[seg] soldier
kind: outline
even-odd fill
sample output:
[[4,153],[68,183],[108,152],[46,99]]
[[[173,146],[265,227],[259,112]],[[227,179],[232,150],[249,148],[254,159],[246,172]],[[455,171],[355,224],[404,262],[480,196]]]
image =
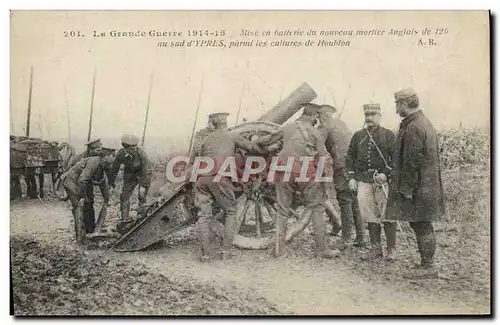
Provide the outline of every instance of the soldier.
[[394,156],[395,166],[391,182],[390,195],[388,206],[388,219],[408,221],[415,232],[419,251],[421,258],[421,264],[417,266],[415,271],[405,275],[414,278],[428,277],[437,278],[438,274],[434,264],[434,257],[436,245],[435,235],[432,222],[444,215],[445,211],[443,186],[441,177],[439,149],[436,131],[431,123],[419,107],[419,99],[415,91],[411,88],[405,88],[395,93],[396,112],[403,117],[395,144]]
[[[101,154],[103,149],[102,145],[102,141],[100,138],[91,141],[85,144],[86,148],[86,150],[82,152],[77,155],[71,154],[71,158],[67,161],[65,165],[63,163],[62,170],[63,173],[68,171],[69,170],[79,162],[85,158],[92,156],[91,151],[95,151],[95,150],[91,148],[95,148],[99,147]],[[67,194],[66,197],[61,198],[62,200],[66,200],[69,198],[69,194]],[[109,187],[109,183],[107,183],[106,187]],[[104,197],[104,192],[103,194],[101,190],[101,193]],[[105,169],[106,173],[107,175],[107,171]],[[96,185],[100,185],[98,184],[93,184]],[[93,198],[93,193],[92,196]]]
[[352,137],[352,133],[344,122],[339,119],[333,119],[332,114],[337,110],[329,105],[322,105],[319,109],[319,119],[321,124],[317,129],[324,133],[326,150],[330,153],[334,163],[334,184],[336,192],[336,197],[341,210],[342,240],[342,244],[340,248],[351,248],[354,244],[352,237],[352,224],[354,220],[356,227],[356,241],[357,245],[364,246],[363,224],[358,215],[357,201],[349,187],[345,171],[345,159],[349,146]]
[[11,172],[10,181],[10,200],[22,199],[22,191],[20,177],[19,175],[16,175]]
[[208,122],[206,127],[196,132],[194,137],[192,153],[199,153],[201,149],[202,144],[204,140],[208,135],[209,134],[214,131],[214,126],[212,120],[212,116],[214,115],[210,115],[208,119]]
[[138,199],[139,203],[138,212],[138,217],[145,217],[145,206],[147,193],[151,184],[152,172],[152,166],[146,153],[138,145],[139,140],[136,136],[127,134],[122,136],[122,148],[116,153],[116,157],[109,171],[108,175],[110,186],[114,189],[116,177],[122,164],[124,165],[123,180],[123,185],[122,192],[120,196],[121,212],[121,220],[117,226],[118,233],[130,228],[134,221],[129,215],[130,207],[130,197],[135,188],[139,186],[139,192]]
[[219,182],[213,181],[225,159],[229,157],[234,157],[237,148],[241,148],[248,151],[261,151],[259,147],[251,142],[241,137],[230,134],[227,130],[227,117],[228,113],[215,113],[209,115],[214,127],[214,131],[209,134],[202,143],[199,155],[203,157],[208,157],[214,160],[214,168],[210,171],[198,177],[195,187],[195,205],[199,208],[197,225],[198,235],[201,247],[201,261],[210,260],[210,242],[211,230],[210,225],[213,221],[212,204],[215,202],[224,209],[226,214],[222,247],[219,253],[222,259],[230,258],[230,253],[233,243],[237,224],[236,207],[236,201],[233,184],[230,178],[223,176]]
[[86,233],[100,232],[105,217],[105,213],[100,213],[97,223],[95,222],[94,199],[93,188],[94,184],[99,184],[103,197],[103,205],[101,209],[105,211],[109,203],[110,193],[105,178],[104,168],[102,162],[100,141],[96,140],[88,143],[88,157],[82,159],[61,176],[61,182],[67,193],[73,208],[76,235],[78,244],[82,244]]
[[86,150],[82,152],[77,155],[72,155],[74,156],[70,159],[65,168],[65,171],[69,170],[72,167],[78,162],[83,159],[90,156],[90,153],[89,144],[91,144],[94,146],[99,146],[102,150],[102,143],[101,139],[96,139],[85,144],[86,148]]
[[381,244],[381,221],[384,225],[384,229],[387,240],[387,260],[394,260],[396,237],[396,222],[386,219],[385,211],[387,204],[388,179],[391,172],[393,147],[395,136],[392,131],[380,126],[381,109],[379,104],[365,104],[364,109],[366,127],[356,132],[352,137],[346,158],[346,169],[349,182],[349,188],[353,191],[357,191],[357,199],[362,223],[367,221],[371,244],[371,249],[363,258],[370,259],[383,257],[383,252]]
[[301,172],[302,164],[299,157],[311,157],[318,158],[326,155],[323,138],[318,130],[314,127],[317,121],[318,109],[317,105],[304,104],[303,114],[293,123],[284,126],[277,132],[263,137],[258,140],[259,144],[265,146],[271,145],[279,141],[283,141],[282,149],[278,154],[279,165],[287,161],[289,157],[294,157],[294,163],[291,169],[291,175],[289,183],[283,179],[284,172],[277,171],[276,192],[278,207],[278,212],[276,216],[276,227],[278,234],[278,245],[275,251],[276,257],[286,255],[285,244],[285,225],[294,197],[294,193],[300,193],[301,199],[312,213],[312,219],[316,244],[316,255],[325,258],[333,258],[339,254],[339,250],[331,250],[327,248],[326,228],[323,220],[325,192],[325,183],[314,182],[316,171],[317,161],[310,161],[307,175],[309,182],[301,182],[297,180]]

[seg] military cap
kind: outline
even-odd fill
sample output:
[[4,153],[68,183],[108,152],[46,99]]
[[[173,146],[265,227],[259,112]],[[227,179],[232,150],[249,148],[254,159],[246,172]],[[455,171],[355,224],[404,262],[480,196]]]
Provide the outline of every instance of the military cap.
[[106,154],[108,155],[110,154],[114,154],[117,150],[113,148],[106,147],[102,147],[102,151]]
[[301,105],[304,109],[303,113],[307,115],[313,114],[318,112],[318,111],[321,106],[317,104],[311,103],[302,103]]
[[86,143],[86,145],[88,148],[89,149],[95,149],[101,147],[102,145],[101,139],[100,138],[98,139],[92,140]]
[[363,106],[364,114],[366,114],[381,113],[381,109],[380,104],[376,103],[371,103],[369,104],[364,104]]
[[213,121],[224,121],[226,120],[229,113],[223,112],[219,112],[221,113],[213,113],[209,115],[209,119],[211,119]]
[[408,87],[394,93],[395,101],[395,102],[399,102],[397,101],[408,99],[417,95],[415,91],[410,87]]
[[321,105],[318,110],[319,113],[325,112],[333,114],[337,109],[333,106],[325,104],[323,105]]
[[211,119],[223,117],[226,117],[230,114],[225,112],[224,112],[221,112],[217,113],[213,113],[209,115],[210,120]]
[[123,144],[130,145],[136,145],[139,143],[139,139],[134,135],[128,134],[126,134],[122,136],[121,141]]

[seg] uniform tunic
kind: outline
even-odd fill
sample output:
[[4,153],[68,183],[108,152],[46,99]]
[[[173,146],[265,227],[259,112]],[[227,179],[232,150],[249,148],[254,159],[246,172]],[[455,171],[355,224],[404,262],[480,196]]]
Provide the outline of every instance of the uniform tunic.
[[110,196],[110,192],[106,181],[101,157],[97,156],[90,156],[79,161],[65,173],[61,177],[61,181],[68,195],[73,206],[75,218],[77,217],[79,211],[75,210],[80,208],[77,205],[81,198],[86,198],[86,199],[82,208],[83,219],[87,233],[90,233],[94,231],[95,223],[94,200],[93,185],[98,183],[105,202],[109,200]]
[[130,148],[122,148],[116,153],[116,157],[109,171],[109,180],[110,184],[114,183],[117,175],[122,164],[124,165],[124,174],[123,172],[124,183],[134,183],[134,187],[138,184],[143,187],[147,188],[151,185],[152,171],[152,167],[146,153],[140,148],[136,147]]
[[195,133],[193,144],[193,153],[198,154],[200,154],[202,145],[204,141],[209,134],[213,132],[213,130],[208,127],[207,127],[203,129],[202,129]]
[[[395,136],[393,132],[380,126],[377,126],[370,131],[376,146],[372,141],[366,129],[358,130],[352,138],[346,158],[346,165],[347,175],[349,179],[356,179],[358,188],[357,193],[357,200],[361,219],[366,222],[375,223],[382,221],[386,221],[386,212],[387,202],[388,182],[380,185],[374,183],[374,172],[384,173],[389,178],[392,166],[392,153]],[[382,154],[383,158],[377,149],[377,145]]]
[[[373,176],[374,170],[385,174],[389,178],[391,170],[387,168],[380,154],[371,140],[365,128],[356,132],[352,137],[346,157],[346,167],[347,177],[350,179],[354,178],[358,181],[369,183],[373,183]],[[378,126],[370,132],[375,142],[383,155],[388,166],[392,168],[392,160],[393,146],[395,139],[395,135],[391,130]]]
[[[283,181],[284,172],[280,171],[276,171],[277,179],[277,196],[278,204],[284,214],[288,214],[287,209],[292,206],[293,197],[294,191],[302,194],[305,204],[312,207],[320,206],[324,199],[324,194],[320,183],[314,181],[316,174],[317,160],[320,156],[325,156],[324,138],[320,132],[309,122],[307,117],[300,117],[297,121],[285,126],[279,131],[265,139],[261,141],[261,145],[268,145],[283,139],[283,148],[278,154],[278,165],[282,166],[287,164],[288,158],[293,157],[293,164],[291,170],[291,177],[290,182]],[[296,182],[295,179],[300,175],[303,163],[299,157],[314,157],[316,160],[311,161],[308,166],[306,175],[310,181],[308,182]]]
[[344,122],[339,119],[332,119],[321,125],[318,128],[325,140],[325,145],[327,152],[331,155],[333,162],[333,167],[334,183],[337,190],[341,189],[346,186],[347,181],[345,175],[345,160],[352,135],[352,133]]

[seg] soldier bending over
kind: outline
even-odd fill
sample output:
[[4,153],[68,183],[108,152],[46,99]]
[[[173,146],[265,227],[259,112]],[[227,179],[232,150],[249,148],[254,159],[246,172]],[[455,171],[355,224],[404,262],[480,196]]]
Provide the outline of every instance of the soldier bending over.
[[121,165],[124,164],[123,181],[123,186],[120,198],[121,220],[117,226],[117,231],[122,232],[129,228],[135,221],[129,216],[130,208],[130,197],[135,188],[139,186],[139,192],[138,199],[139,203],[138,212],[138,217],[144,217],[146,212],[145,209],[146,197],[151,184],[152,172],[152,167],[147,155],[142,149],[137,146],[139,139],[132,135],[124,135],[121,140],[122,144],[122,148],[116,153],[116,157],[111,167],[108,175],[110,185],[113,189],[116,186],[115,181]]
[[284,172],[276,171],[276,192],[278,207],[278,212],[276,216],[276,227],[278,234],[278,246],[275,252],[277,256],[285,255],[285,240],[286,230],[285,226],[294,197],[294,193],[299,192],[307,208],[312,211],[312,219],[315,236],[317,255],[326,258],[332,258],[339,254],[338,250],[327,249],[326,226],[322,216],[325,210],[323,203],[325,196],[325,183],[314,182],[316,171],[317,161],[310,161],[307,175],[309,182],[296,181],[301,171],[302,162],[299,157],[312,157],[317,158],[326,155],[323,138],[320,133],[314,126],[318,116],[318,107],[313,105],[305,105],[303,114],[295,122],[285,126],[278,132],[265,136],[258,140],[259,144],[265,146],[273,144],[279,141],[283,141],[283,146],[278,155],[279,166],[293,156],[294,162],[291,171],[290,181],[283,180]]
[[95,142],[88,143],[89,156],[81,160],[77,163],[61,176],[61,182],[68,195],[73,208],[73,214],[75,222],[75,230],[77,242],[82,245],[86,233],[100,232],[105,218],[105,213],[99,213],[99,220],[95,224],[94,199],[93,188],[94,184],[99,185],[103,196],[103,205],[100,211],[105,211],[109,201],[110,195],[109,189],[105,177],[104,168],[102,164],[101,148],[99,143]]
[[239,136],[235,136],[229,133],[227,129],[227,117],[228,113],[217,113],[209,115],[214,127],[214,131],[207,135],[198,154],[202,157],[211,158],[214,162],[214,168],[210,171],[199,176],[195,188],[195,204],[199,209],[197,227],[199,239],[201,247],[201,261],[210,259],[210,240],[211,232],[210,223],[215,222],[212,210],[212,203],[215,201],[224,209],[226,214],[222,247],[219,253],[222,259],[228,258],[232,247],[238,220],[237,221],[236,208],[237,204],[232,181],[230,177],[222,177],[218,183],[213,181],[226,158],[235,156],[236,149],[241,148],[247,151],[261,151],[258,146]]

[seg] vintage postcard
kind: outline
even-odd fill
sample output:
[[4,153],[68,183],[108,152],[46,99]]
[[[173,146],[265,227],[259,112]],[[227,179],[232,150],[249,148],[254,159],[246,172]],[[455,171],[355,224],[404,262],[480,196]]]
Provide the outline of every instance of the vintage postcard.
[[484,11],[14,11],[10,12],[10,218],[12,315],[39,315],[423,315],[491,315],[490,114],[490,12]]

